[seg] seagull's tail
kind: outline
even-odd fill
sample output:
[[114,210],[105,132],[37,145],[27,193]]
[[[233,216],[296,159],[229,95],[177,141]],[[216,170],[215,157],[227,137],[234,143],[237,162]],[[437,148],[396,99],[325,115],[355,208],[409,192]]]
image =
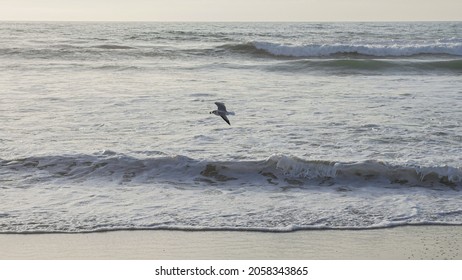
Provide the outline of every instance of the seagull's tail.
[[235,115],[235,113],[233,112],[227,112],[228,115]]

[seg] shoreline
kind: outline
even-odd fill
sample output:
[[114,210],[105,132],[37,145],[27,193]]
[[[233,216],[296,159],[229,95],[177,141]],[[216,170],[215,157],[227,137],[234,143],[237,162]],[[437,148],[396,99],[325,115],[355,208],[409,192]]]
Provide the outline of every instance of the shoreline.
[[100,260],[113,259],[129,260],[196,259],[200,260],[211,259],[289,259],[334,260],[394,260],[445,259],[462,260],[462,226],[438,225],[416,226],[404,226],[380,229],[350,230],[301,230],[290,232],[270,232],[217,230],[211,231],[177,230],[141,230],[111,231],[91,233],[38,233],[20,234],[10,233],[0,234],[0,259],[31,260],[42,259],[46,260],[65,259]]

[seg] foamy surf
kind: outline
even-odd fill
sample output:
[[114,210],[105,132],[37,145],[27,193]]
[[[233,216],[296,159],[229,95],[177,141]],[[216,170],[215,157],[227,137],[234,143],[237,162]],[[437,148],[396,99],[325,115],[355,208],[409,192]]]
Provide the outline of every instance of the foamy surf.
[[[380,163],[341,164],[327,161],[308,161],[286,156],[277,155],[261,161],[199,161],[184,157],[170,157],[139,159],[118,154],[107,156],[91,155],[36,157],[1,162],[3,202],[0,206],[0,233],[74,233],[125,230],[220,230],[282,232],[311,229],[370,229],[409,225],[462,225],[462,212],[460,208],[460,183],[440,181],[450,173],[460,175],[460,169],[448,170],[431,169],[431,176],[425,179],[429,170],[423,172],[405,167],[387,167]],[[390,182],[396,178],[396,174],[400,174],[401,182]]]
[[0,233],[74,233],[125,230],[217,230],[283,232],[313,229],[370,229],[409,225],[462,225],[462,212],[460,208],[461,167],[393,165],[378,161],[348,162],[309,160],[287,155],[274,155],[262,160],[198,160],[184,156],[161,156],[140,158],[110,151],[95,154],[53,155],[0,160],[3,202],[0,206]]

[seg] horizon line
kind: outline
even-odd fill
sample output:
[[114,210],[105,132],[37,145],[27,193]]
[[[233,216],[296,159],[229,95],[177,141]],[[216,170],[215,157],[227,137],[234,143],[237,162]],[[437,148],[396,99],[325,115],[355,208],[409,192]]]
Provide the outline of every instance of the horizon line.
[[456,20],[439,20],[435,19],[417,20],[374,20],[45,20],[7,19],[6,20],[0,19],[0,22],[71,22],[121,22],[134,23],[138,22],[140,23],[144,22],[161,23],[330,23],[350,23],[373,22],[382,23],[403,22],[462,22],[462,19]]

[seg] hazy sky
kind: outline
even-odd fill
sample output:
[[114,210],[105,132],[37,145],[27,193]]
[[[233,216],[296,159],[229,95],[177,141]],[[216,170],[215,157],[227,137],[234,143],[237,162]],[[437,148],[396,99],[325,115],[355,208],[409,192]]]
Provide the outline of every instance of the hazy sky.
[[116,21],[374,21],[413,20],[462,20],[462,0],[0,0],[0,20],[65,20]]

